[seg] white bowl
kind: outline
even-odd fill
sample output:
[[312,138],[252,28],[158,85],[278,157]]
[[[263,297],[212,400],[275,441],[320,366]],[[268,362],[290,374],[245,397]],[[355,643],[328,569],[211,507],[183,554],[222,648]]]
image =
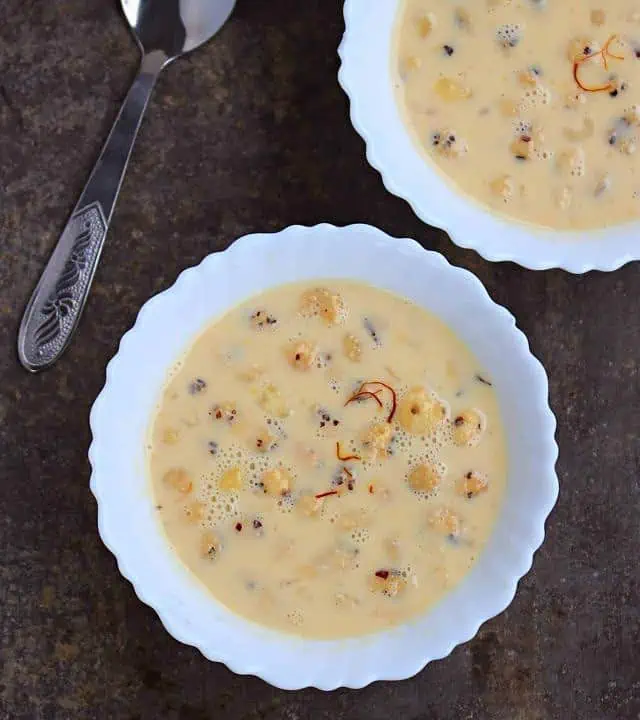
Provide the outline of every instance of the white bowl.
[[458,246],[475,250],[489,261],[512,261],[534,270],[561,268],[575,274],[592,270],[612,271],[630,261],[640,259],[640,221],[589,231],[557,231],[520,223],[492,213],[479,203],[457,192],[451,184],[421,153],[404,124],[393,88],[392,46],[397,13],[401,0],[374,2],[370,0],[346,0],[344,10],[346,30],[339,51],[341,62],[339,81],[350,100],[352,125],[365,141],[368,162],[381,174],[384,185],[392,193],[406,200],[424,222],[444,229]]
[[[133,328],[122,338],[118,352],[108,365],[106,384],[91,410],[92,443],[89,454],[92,467],[91,488],[98,502],[100,537],[117,558],[120,571],[132,583],[139,598],[156,610],[167,630],[177,639],[198,648],[207,658],[223,662],[236,673],[257,675],[279,688],[294,689],[311,686],[327,690],[342,686],[361,687],[375,680],[408,678],[430,661],[448,655],[456,645],[473,637],[482,623],[503,610],[513,598],[517,582],[531,567],[533,553],[543,541],[545,520],[557,498],[555,420],[549,408],[547,378],[541,365],[530,353],[526,339],[507,310],[493,303],[479,281],[470,272],[450,266],[441,255],[426,251],[410,239],[394,239],[365,224],[341,228],[321,224],[310,228],[295,226],[276,234],[249,235],[235,242],[226,252],[209,255],[199,266],[185,270],[171,288],[145,303]],[[491,538],[469,576],[429,613],[411,622],[379,634],[336,641],[305,640],[260,627],[226,610],[174,556],[156,518],[146,472],[145,445],[147,429],[169,369],[209,321],[251,296],[273,286],[294,281],[332,277],[357,279],[405,296],[436,314],[459,334],[494,381],[505,423],[509,453],[509,478],[504,507]]]

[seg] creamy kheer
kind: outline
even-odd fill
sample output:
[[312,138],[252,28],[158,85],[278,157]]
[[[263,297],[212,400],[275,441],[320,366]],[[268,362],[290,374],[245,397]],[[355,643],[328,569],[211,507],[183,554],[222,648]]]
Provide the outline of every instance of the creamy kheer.
[[506,470],[505,438],[493,384],[467,347],[435,317],[408,301],[366,285],[340,281],[321,286],[285,286],[269,291],[224,315],[203,333],[171,374],[151,429],[149,460],[156,508],[167,535],[178,556],[226,607],[258,623],[306,637],[338,637],[368,633],[405,621],[432,606],[469,571],[490,534],[505,491]]
[[399,14],[394,61],[399,101],[412,134],[429,159],[464,193],[501,213],[529,223],[560,229],[587,229],[636,220],[640,215],[640,186],[638,146],[640,130],[640,6],[636,0],[456,0],[403,0]]

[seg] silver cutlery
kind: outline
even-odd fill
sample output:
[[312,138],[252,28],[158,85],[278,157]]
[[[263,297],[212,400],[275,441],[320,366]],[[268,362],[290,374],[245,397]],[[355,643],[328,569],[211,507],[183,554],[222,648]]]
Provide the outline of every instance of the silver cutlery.
[[139,72],[125,100],[99,158],[28,303],[19,329],[18,352],[22,365],[31,372],[38,372],[53,365],[68,346],[86,302],[133,146],[148,102],[160,72],[172,61],[198,47],[213,37],[225,23],[233,9],[236,0],[122,0],[124,13],[135,35],[142,52],[142,60]]

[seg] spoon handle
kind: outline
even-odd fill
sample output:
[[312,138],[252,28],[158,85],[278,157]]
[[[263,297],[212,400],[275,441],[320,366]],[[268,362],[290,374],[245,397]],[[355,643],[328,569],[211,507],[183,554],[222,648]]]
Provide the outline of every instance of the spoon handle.
[[64,229],[26,308],[18,333],[18,354],[23,367],[32,372],[37,372],[52,366],[66,349],[76,328],[88,295],[133,146],[148,102],[159,73],[168,61],[167,56],[158,50],[143,56],[140,70],[125,100],[99,158],[83,192]]

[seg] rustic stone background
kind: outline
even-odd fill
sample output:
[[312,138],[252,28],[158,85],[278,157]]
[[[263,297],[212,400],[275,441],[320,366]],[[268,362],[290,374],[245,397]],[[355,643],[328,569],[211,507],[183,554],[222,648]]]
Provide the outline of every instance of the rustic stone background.
[[[303,720],[315,718],[445,720],[616,720],[640,717],[640,607],[638,551],[640,542],[639,425],[640,268],[636,263],[613,273],[574,277],[561,272],[533,273],[510,264],[491,264],[452,245],[444,234],[421,224],[403,201],[390,196],[364,158],[363,143],[349,125],[346,99],[336,83],[337,49],[343,27],[339,0],[240,0],[232,20],[215,41],[169,68],[160,80],[130,166],[88,307],[72,348],[56,368],[39,376],[27,376],[15,359],[15,337],[22,310],[95,159],[135,71],[139,56],[114,0],[3,0],[0,28],[0,462],[0,719],[115,718],[126,720]],[[550,374],[551,401],[558,418],[560,500],[548,524],[548,537],[509,610],[483,627],[476,638],[407,682],[377,684],[360,691],[284,693],[254,678],[240,678],[173,640],[118,573],[114,559],[97,539],[95,503],[88,489],[88,410],[103,383],[105,366],[143,301],[171,284],[180,271],[247,232],[276,230],[292,223],[319,223],[367,221],[392,234],[412,236],[478,275],[496,300],[511,309]]]

